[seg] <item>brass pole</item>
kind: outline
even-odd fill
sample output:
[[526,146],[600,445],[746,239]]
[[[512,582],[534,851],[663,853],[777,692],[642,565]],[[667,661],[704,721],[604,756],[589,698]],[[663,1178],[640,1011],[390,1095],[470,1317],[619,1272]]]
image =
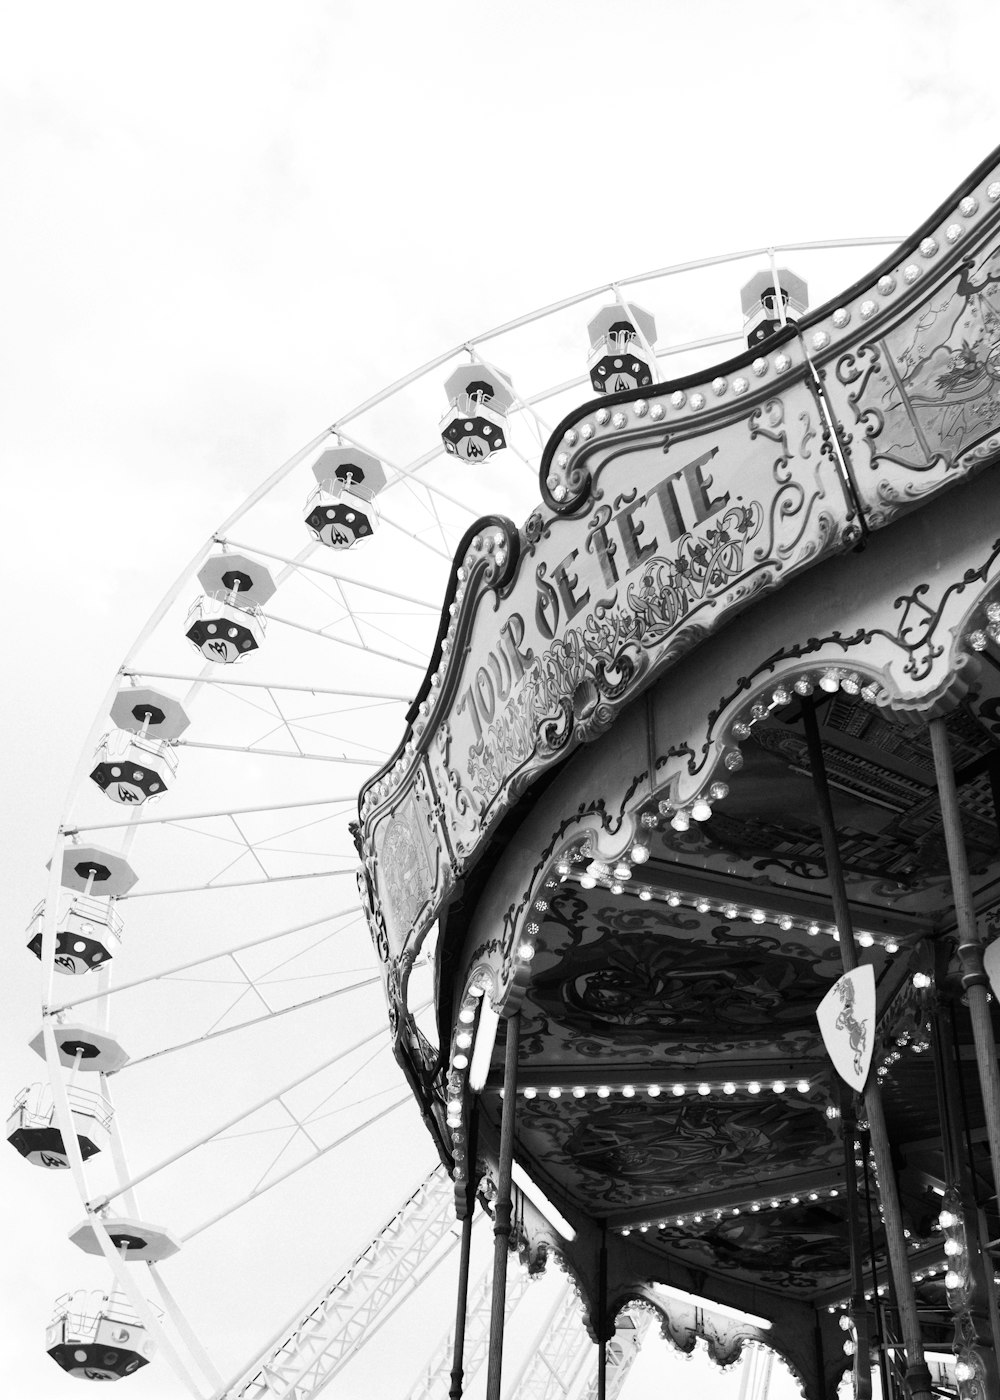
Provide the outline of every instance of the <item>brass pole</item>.
[[[907,1363],[906,1380],[911,1400],[932,1400],[931,1378],[924,1356],[920,1326],[888,1133],[880,1090],[875,1076],[871,1075],[864,1091],[864,1101],[878,1177],[890,1267],[894,1280]],[[810,698],[801,704],[817,806],[817,817],[821,833],[843,968],[846,973],[858,967],[851,912],[847,895],[815,706]]]
[[928,725],[934,759],[943,827],[953,891],[958,940],[957,950],[962,972],[962,982],[971,1019],[994,1181],[994,1192],[1000,1190],[1000,1072],[988,1001],[989,981],[984,969],[982,938],[977,927],[956,786],[947,731],[943,718],[933,718]]
[[965,1307],[950,1307],[955,1321],[955,1335],[976,1348],[989,1394],[998,1393],[998,1346],[1000,1342],[991,1256],[982,1248],[989,1239],[984,1213],[980,1210],[972,1160],[964,1160],[961,1130],[955,1113],[964,1107],[961,1074],[949,1017],[943,1016],[940,1004],[935,1002],[932,1012],[932,1048],[939,1117],[941,1123],[946,1185],[958,1194],[965,1223],[969,1269],[973,1281],[972,1296]]
[[871,1400],[872,1391],[870,1369],[867,1309],[865,1297],[863,1269],[863,1252],[856,1172],[857,1129],[852,1105],[845,1086],[841,1083],[841,1116],[845,1171],[845,1191],[848,1209],[848,1237],[852,1289],[850,1305],[850,1312],[858,1337],[858,1352],[855,1357],[854,1370],[854,1400]]
[[465,1212],[462,1220],[455,1328],[449,1400],[462,1400],[464,1379],[464,1346],[466,1326],[471,1249],[471,1238],[475,1212],[475,1189],[478,1182],[478,1171],[476,1165],[478,1116],[479,1109],[477,1099],[471,1108],[468,1145],[468,1179],[466,1191]]
[[608,1305],[607,1294],[608,1268],[607,1235],[607,1223],[602,1219],[599,1255],[598,1282],[598,1337],[599,1343],[597,1400],[606,1400],[608,1323],[607,1314]]
[[499,1151],[497,1198],[495,1202],[494,1245],[494,1260],[486,1400],[500,1400],[500,1391],[505,1314],[507,1258],[512,1216],[512,1172],[517,1084],[517,1071],[520,1016],[519,1011],[506,1021],[504,1088]]

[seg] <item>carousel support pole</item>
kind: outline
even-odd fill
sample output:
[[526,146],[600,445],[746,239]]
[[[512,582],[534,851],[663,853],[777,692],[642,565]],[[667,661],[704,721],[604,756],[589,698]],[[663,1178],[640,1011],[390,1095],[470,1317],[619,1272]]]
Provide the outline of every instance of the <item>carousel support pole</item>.
[[876,1245],[872,1212],[872,1196],[868,1157],[870,1138],[868,1134],[857,1131],[856,1116],[854,1117],[857,1139],[862,1156],[866,1222],[869,1247],[872,1300],[876,1328],[875,1343],[877,1351],[882,1400],[891,1400],[895,1392],[888,1368],[888,1341],[887,1308],[883,1306],[879,1290]]
[[959,1347],[975,1348],[988,1394],[1000,1393],[997,1366],[1000,1344],[992,1258],[982,1247],[989,1239],[984,1212],[980,1208],[971,1161],[964,1158],[961,1129],[956,1114],[959,1107],[964,1111],[964,1098],[949,1018],[943,1015],[940,1003],[935,1003],[932,1013],[932,1047],[939,1115],[941,1126],[946,1186],[957,1195],[965,1222],[969,1269],[972,1281],[971,1296],[959,1303],[948,1302],[955,1324],[956,1354]]
[[606,1400],[607,1368],[607,1349],[609,1326],[607,1315],[608,1303],[607,1295],[608,1273],[607,1228],[606,1221],[602,1221],[599,1253],[598,1276],[598,1375],[597,1400]]
[[[874,1076],[870,1076],[864,1092],[864,1100],[883,1209],[887,1249],[896,1292],[907,1365],[906,1380],[911,1400],[932,1400],[931,1378],[924,1356],[920,1325],[896,1180],[893,1168],[890,1143],[880,1088]],[[843,968],[845,972],[853,971],[858,965],[851,912],[847,895],[815,706],[811,699],[804,699],[802,711],[820,827]]]
[[486,1400],[500,1400],[501,1374],[505,1316],[507,1260],[512,1214],[512,1173],[517,1085],[517,1073],[520,1015],[519,1011],[506,1021],[504,1087],[498,1169],[498,1189],[495,1203],[494,1246],[494,1260]]
[[[865,1296],[863,1265],[863,1250],[860,1207],[858,1196],[855,1155],[857,1148],[857,1127],[852,1103],[845,1085],[841,1084],[841,1115],[845,1169],[845,1183],[848,1212],[849,1252],[852,1288],[850,1310],[858,1338],[858,1351],[855,1358],[854,1373],[854,1400],[871,1400],[872,1394],[870,1368],[868,1314]],[[873,1305],[878,1301],[876,1292]]]
[[472,1228],[475,1212],[475,1190],[478,1180],[478,1171],[476,1166],[478,1117],[479,1108],[477,1098],[471,1108],[468,1145],[468,1157],[469,1171],[466,1192],[465,1213],[462,1219],[454,1343],[449,1400],[462,1400],[464,1380],[464,1345],[466,1328]]
[[992,1166],[994,1193],[1000,1191],[1000,1073],[988,999],[989,982],[984,967],[982,938],[977,927],[956,786],[947,731],[943,718],[933,718],[928,726],[932,746],[942,819],[953,892],[958,939],[958,955],[962,971],[962,981],[970,1014]]

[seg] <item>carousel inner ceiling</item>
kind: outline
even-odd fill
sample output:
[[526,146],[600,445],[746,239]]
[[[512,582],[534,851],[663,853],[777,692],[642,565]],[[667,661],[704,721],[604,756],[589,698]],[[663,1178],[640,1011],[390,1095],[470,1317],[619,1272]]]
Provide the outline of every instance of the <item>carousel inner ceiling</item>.
[[[618,1231],[640,1234],[645,1248],[750,1285],[781,1288],[817,1302],[844,1297],[849,1274],[847,1186],[841,1112],[853,1110],[829,1064],[816,1019],[816,1007],[842,971],[800,709],[796,703],[774,713],[742,745],[744,760],[710,819],[679,830],[654,805],[643,809],[647,861],[596,873],[585,861],[574,863],[537,914],[538,931],[521,1021],[517,1154],[543,1187]],[[960,989],[937,936],[952,929],[951,891],[927,731],[894,723],[864,701],[841,693],[816,707],[861,959],[875,968],[879,1019],[872,1067],[880,1078],[923,1307],[944,1307],[942,1238],[935,1224],[947,1174],[944,1117],[951,1115],[985,1177],[988,1167],[970,1031],[963,1006],[952,1006],[946,1046],[932,1044],[928,1016],[937,987]],[[1000,896],[1000,851],[993,785],[999,760],[992,698],[982,690],[948,720],[977,907],[985,914]],[[851,1171],[866,1213],[865,1251],[884,1280],[877,1185],[863,1148]],[[942,1106],[933,1063],[944,1054],[954,1094]],[[491,1083],[502,1082],[498,1055]]]

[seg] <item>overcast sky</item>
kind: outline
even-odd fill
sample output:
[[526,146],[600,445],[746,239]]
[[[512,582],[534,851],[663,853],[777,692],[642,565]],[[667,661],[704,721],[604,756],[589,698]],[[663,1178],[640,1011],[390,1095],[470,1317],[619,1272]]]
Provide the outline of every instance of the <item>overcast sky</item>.
[[[355,402],[469,334],[611,278],[760,243],[911,232],[1000,141],[995,59],[1000,21],[991,2],[777,4],[511,0],[506,5],[295,3],[8,3],[0,5],[0,179],[3,191],[0,380],[4,493],[2,573],[6,637],[3,706],[8,800],[3,853],[6,958],[3,1092],[8,1098],[37,1071],[24,1043],[37,1027],[37,969],[21,946],[72,767],[109,679],[145,617],[214,524],[284,458]],[[71,1387],[42,1352],[42,1327],[76,1257],[56,1245],[78,1216],[69,1184],[33,1170],[4,1149],[5,1374],[20,1395],[59,1396]],[[134,1395],[177,1394],[161,1363],[159,1380],[131,1380]]]

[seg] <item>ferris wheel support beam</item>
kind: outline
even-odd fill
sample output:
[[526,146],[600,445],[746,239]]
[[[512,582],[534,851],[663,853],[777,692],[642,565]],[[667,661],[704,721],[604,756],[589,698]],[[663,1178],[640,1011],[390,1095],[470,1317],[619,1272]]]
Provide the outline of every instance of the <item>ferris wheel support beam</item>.
[[317,1148],[312,1154],[263,1185],[258,1184],[240,1199],[180,1236],[181,1242],[186,1243],[205,1230],[259,1198],[264,1194],[338,1147],[401,1107],[412,1102],[410,1096],[405,1096],[381,1110],[322,1148]]
[[[71,836],[126,827],[142,828],[149,826],[168,825],[177,823],[278,811],[297,810],[320,806],[352,806],[357,800],[356,792],[351,794],[293,802],[251,806],[240,808],[236,807],[148,818],[132,822],[121,820],[63,828],[65,835]],[[254,748],[247,752],[256,753]]]
[[365,1250],[333,1284],[325,1286],[268,1343],[256,1359],[215,1395],[214,1400],[237,1396],[255,1400],[277,1397],[306,1400],[324,1387],[412,1291],[412,1282],[448,1234],[452,1223],[453,1201],[450,1180],[437,1165]]
[[[341,910],[304,923],[280,930],[226,949],[137,978],[118,983],[107,991],[109,995],[164,979],[240,952],[245,951],[314,927],[341,917],[353,916],[358,917],[357,907],[348,907]],[[93,993],[58,1004],[49,1010],[53,1016],[97,999],[102,993]],[[334,930],[329,936],[333,937],[342,930]]]
[[333,636],[322,630],[299,623],[292,620],[269,613],[264,615],[266,619],[318,637],[324,640],[394,661],[398,664],[406,665],[422,671],[426,669],[424,663],[408,660],[393,653],[384,651],[342,638]]
[[356,876],[357,866],[329,870],[315,871],[265,877],[259,877],[216,884],[208,883],[201,885],[182,887],[173,887],[151,890],[137,890],[118,896],[119,901],[158,897],[167,895],[221,891],[250,886],[285,883],[309,879],[339,876]]
[[294,570],[312,573],[336,583],[358,588],[397,600],[419,605],[436,613],[440,611],[440,603],[435,603],[348,576],[335,573],[265,549],[248,543],[217,537],[217,543],[290,566]]
[[293,684],[284,682],[253,681],[239,678],[194,676],[190,674],[171,673],[143,670],[123,670],[120,674],[127,678],[174,680],[185,682],[193,685],[198,684],[226,687],[261,689],[267,691],[276,690],[322,696],[368,699],[409,703],[411,697],[397,692],[366,692],[337,689],[316,685]]
[[[91,1201],[84,1197],[88,1210],[95,1211],[101,1210],[120,1195],[153,1176],[228,1130],[346,1057],[369,1042],[369,1036],[340,1051],[233,1116],[150,1167],[118,1185],[115,1191]],[[55,1045],[51,1020],[43,1029]]]
[[211,1030],[200,1036],[165,1047],[128,1061],[118,1073],[174,1052],[206,1043],[219,1038],[315,1005],[357,990],[382,985],[381,974],[344,987],[327,992],[283,1008],[271,1009],[257,1016],[232,1026]]
[[192,1355],[197,1361],[203,1373],[214,1387],[221,1385],[221,1375],[168,1288],[157,1265],[149,1261],[147,1268],[165,1310],[180,1334]]
[[216,742],[191,740],[180,738],[173,742],[178,746],[197,749],[248,754],[252,756],[269,756],[290,759],[349,764],[355,766],[377,767],[379,762],[384,762],[387,755],[380,755],[377,759],[348,757],[340,755],[329,755],[309,753],[298,750],[281,750],[258,747],[254,745],[235,745]]

